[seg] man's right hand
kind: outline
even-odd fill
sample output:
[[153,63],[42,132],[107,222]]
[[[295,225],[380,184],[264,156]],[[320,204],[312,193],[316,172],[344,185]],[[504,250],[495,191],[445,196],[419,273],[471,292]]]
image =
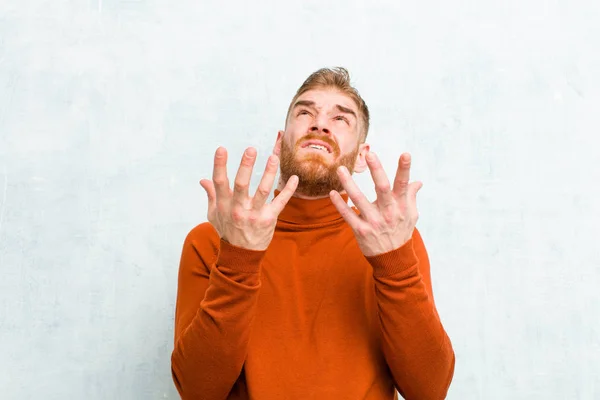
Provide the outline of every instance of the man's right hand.
[[235,246],[252,250],[265,250],[271,241],[273,236],[278,216],[294,193],[298,184],[298,176],[291,176],[282,191],[269,204],[265,204],[274,183],[280,159],[275,155],[270,155],[262,178],[254,197],[250,197],[248,192],[253,168],[257,153],[254,148],[247,148],[243,156],[234,183],[234,187],[232,192],[227,175],[227,150],[220,146],[215,152],[213,175],[212,180],[203,179],[199,182],[206,192],[208,197],[208,220],[214,227],[222,239]]

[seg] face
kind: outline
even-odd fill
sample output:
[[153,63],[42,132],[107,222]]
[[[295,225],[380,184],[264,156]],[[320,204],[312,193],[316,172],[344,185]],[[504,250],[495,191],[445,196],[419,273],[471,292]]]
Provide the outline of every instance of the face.
[[302,94],[291,107],[285,132],[280,132],[276,149],[280,149],[281,180],[286,183],[290,176],[295,175],[299,177],[297,193],[310,197],[325,196],[332,190],[343,190],[336,171],[339,166],[344,166],[351,172],[362,172],[365,157],[369,145],[359,142],[360,123],[358,107],[350,97],[334,89],[313,89]]

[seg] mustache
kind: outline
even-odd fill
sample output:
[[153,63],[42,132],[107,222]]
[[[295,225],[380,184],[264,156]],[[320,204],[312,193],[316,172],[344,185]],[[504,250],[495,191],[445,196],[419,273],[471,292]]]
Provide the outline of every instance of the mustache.
[[330,145],[332,150],[332,153],[336,155],[340,153],[340,150],[337,144],[327,136],[322,135],[314,133],[309,133],[309,134],[299,139],[296,143],[295,147],[296,149],[300,148],[301,144],[309,140],[319,140],[324,142]]

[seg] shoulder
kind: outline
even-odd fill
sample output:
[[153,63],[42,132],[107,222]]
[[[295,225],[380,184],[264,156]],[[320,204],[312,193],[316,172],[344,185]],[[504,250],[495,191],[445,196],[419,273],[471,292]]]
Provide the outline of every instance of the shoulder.
[[415,227],[413,233],[412,237],[413,247],[416,254],[419,259],[423,262],[429,263],[429,259],[426,247],[423,239],[421,233],[417,227]]
[[424,244],[422,236],[420,232],[417,227],[415,227],[413,233],[412,239],[419,245],[424,247]]
[[186,237],[186,241],[207,240],[211,242],[216,242],[218,245],[219,239],[218,234],[214,227],[208,222],[204,222],[192,228],[189,232]]
[[217,259],[220,247],[220,238],[217,232],[209,222],[205,222],[196,226],[189,231],[185,238],[183,246],[183,253],[184,257],[189,258],[189,257],[201,259],[205,265],[209,265]]

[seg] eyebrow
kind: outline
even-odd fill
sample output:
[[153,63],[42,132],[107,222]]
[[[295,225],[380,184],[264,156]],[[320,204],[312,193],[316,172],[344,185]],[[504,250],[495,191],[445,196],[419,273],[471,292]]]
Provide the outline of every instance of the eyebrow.
[[340,112],[350,114],[357,118],[356,114],[353,110],[346,107],[340,105],[336,105],[336,107]]
[[[303,106],[315,108],[315,103],[314,101],[306,100],[298,100],[294,105],[294,109],[299,106]],[[340,112],[352,115],[356,118],[358,118],[356,114],[352,109],[339,105],[336,104],[335,106]]]

